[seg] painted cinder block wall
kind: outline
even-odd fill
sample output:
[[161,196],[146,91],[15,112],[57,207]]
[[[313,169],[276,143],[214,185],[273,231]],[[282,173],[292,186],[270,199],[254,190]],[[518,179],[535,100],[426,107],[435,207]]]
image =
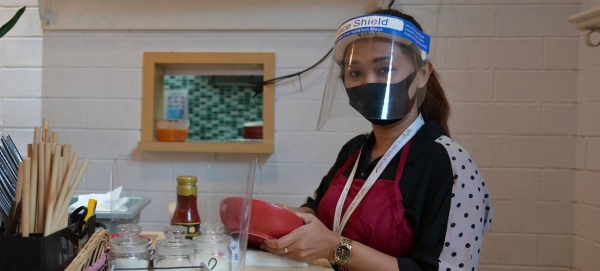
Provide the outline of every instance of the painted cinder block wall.
[[[581,32],[579,42],[579,69],[577,81],[577,122],[576,163],[574,191],[574,209],[573,268],[577,270],[600,270],[600,235],[598,231],[600,227],[600,197],[598,193],[600,189],[600,142],[597,138],[600,134],[600,124],[596,117],[600,109],[600,54],[599,47],[591,48],[585,44],[583,36],[587,32]],[[581,11],[600,7],[600,0],[587,0],[581,6]]]
[[[480,166],[489,184],[496,209],[495,222],[484,243],[481,270],[492,271],[525,270],[530,271],[599,270],[600,238],[595,230],[600,226],[596,149],[597,124],[592,117],[597,109],[599,51],[584,46],[577,29],[566,21],[568,17],[588,7],[598,5],[598,1],[544,0],[452,0],[406,0],[397,2],[396,6],[415,16],[433,37],[432,61],[440,73],[452,105],[451,135],[468,148]],[[58,130],[62,141],[71,143],[82,156],[92,160],[81,192],[98,192],[107,190],[113,159],[134,149],[140,136],[141,76],[142,51],[243,51],[276,52],[276,75],[284,75],[310,66],[330,48],[333,31],[101,31],[41,31],[35,0],[0,0],[0,20],[8,19],[21,4],[31,6],[16,29],[0,42],[0,102],[2,127],[23,147],[32,139],[32,126],[40,126],[42,117],[51,119],[51,126]],[[269,156],[260,156],[260,178],[255,185],[256,197],[293,205],[300,204],[314,189],[333,162],[341,145],[357,133],[367,131],[368,125],[357,123],[346,125],[333,124],[322,131],[315,131],[322,90],[326,77],[326,64],[302,76],[302,91],[297,80],[284,81],[276,86],[276,152]],[[250,160],[254,156],[211,154],[154,154],[156,172],[170,171],[172,178],[180,172],[191,172],[199,161],[225,162]],[[142,226],[149,230],[160,230],[168,220],[165,205],[173,200],[173,185],[153,183],[146,189],[154,202],[142,213]],[[218,184],[200,183],[214,190],[220,189]]]

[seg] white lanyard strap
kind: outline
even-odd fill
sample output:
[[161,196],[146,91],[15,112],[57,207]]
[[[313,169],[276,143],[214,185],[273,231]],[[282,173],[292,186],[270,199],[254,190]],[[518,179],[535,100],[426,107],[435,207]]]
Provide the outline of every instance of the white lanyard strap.
[[400,135],[381,158],[374,169],[368,177],[366,181],[357,194],[349,206],[342,219],[340,219],[344,203],[346,199],[355,175],[362,151],[362,149],[357,158],[353,168],[338,201],[334,216],[334,223],[333,228],[336,233],[340,234],[345,226],[349,218],[359,204],[374,184],[391,160],[399,151],[416,133],[424,123],[423,117],[419,114],[418,118]]

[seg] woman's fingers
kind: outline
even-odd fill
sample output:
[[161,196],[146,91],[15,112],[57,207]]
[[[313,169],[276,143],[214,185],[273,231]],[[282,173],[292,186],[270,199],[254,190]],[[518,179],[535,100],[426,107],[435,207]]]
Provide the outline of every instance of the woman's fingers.
[[275,249],[282,249],[290,246],[298,240],[301,236],[299,229],[297,229],[286,235],[278,239],[266,240],[265,243],[268,247]]
[[329,238],[332,232],[326,227],[312,214],[301,212],[295,213],[304,220],[305,224],[286,235],[278,239],[266,240],[264,245],[261,245],[261,248],[270,252],[276,255],[280,255],[301,261],[314,259],[326,256],[330,249],[329,241],[333,238]]
[[312,222],[313,220],[317,219],[313,214],[302,212],[296,212],[295,214],[303,219],[305,224],[308,224]]
[[278,255],[283,255],[288,253],[289,251],[289,249],[286,250],[287,247],[279,249],[280,248],[274,248],[270,247],[265,244],[262,244],[261,246],[260,244],[260,248],[264,250],[268,251],[273,254]]
[[279,245],[284,243],[279,242],[281,241],[267,240],[270,241],[275,241],[270,243],[275,244],[272,246],[267,244],[267,242],[266,242],[260,246],[261,248],[266,250],[276,255],[283,255],[288,254],[293,251],[292,250],[294,243],[292,243],[288,245]]
[[291,258],[298,261],[304,261],[305,259],[305,255],[310,252],[309,251],[303,250],[301,246],[298,245],[298,243],[295,243],[291,245],[283,248],[272,248],[268,247],[265,245],[261,245],[261,248],[265,249],[274,254],[275,255],[285,256],[286,257]]
[[[293,244],[297,240],[301,238],[305,230],[308,225],[304,225],[294,230],[288,234],[278,239],[266,240],[265,243],[270,248],[282,249]],[[306,224],[313,222],[316,218],[314,215],[301,212],[296,212],[297,215],[303,219]]]

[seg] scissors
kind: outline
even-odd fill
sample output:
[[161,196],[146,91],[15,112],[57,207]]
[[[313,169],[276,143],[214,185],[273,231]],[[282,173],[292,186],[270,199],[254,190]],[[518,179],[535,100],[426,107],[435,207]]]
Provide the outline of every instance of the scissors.
[[76,229],[75,231],[79,234],[81,239],[82,233],[82,229],[85,222],[85,219],[87,215],[88,211],[87,207],[83,206],[81,206],[76,209],[69,215],[68,220],[69,225],[75,225]]
[[[103,223],[97,222],[95,215],[93,215],[85,221],[88,214],[88,208],[84,206],[80,206],[72,212],[69,216],[69,225],[75,225],[75,230],[79,235],[79,239],[83,239],[85,235],[90,235],[94,233],[96,227],[100,227],[106,229],[106,227]],[[90,233],[90,228],[92,229]],[[85,225],[90,224],[92,225]]]

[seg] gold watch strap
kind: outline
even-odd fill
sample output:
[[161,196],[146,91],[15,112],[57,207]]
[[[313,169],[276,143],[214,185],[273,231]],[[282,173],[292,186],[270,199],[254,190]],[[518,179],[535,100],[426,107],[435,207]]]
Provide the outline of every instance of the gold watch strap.
[[[341,266],[345,264],[350,258],[352,255],[352,240],[346,237],[343,237],[343,239],[341,243],[337,246],[334,249],[334,261],[337,265]],[[336,253],[336,250],[341,247],[344,247],[348,249],[348,251],[350,254],[348,258],[346,259],[339,259]]]
[[352,240],[346,237],[344,237],[342,241],[342,245],[345,246],[346,246],[351,249],[352,241]]

